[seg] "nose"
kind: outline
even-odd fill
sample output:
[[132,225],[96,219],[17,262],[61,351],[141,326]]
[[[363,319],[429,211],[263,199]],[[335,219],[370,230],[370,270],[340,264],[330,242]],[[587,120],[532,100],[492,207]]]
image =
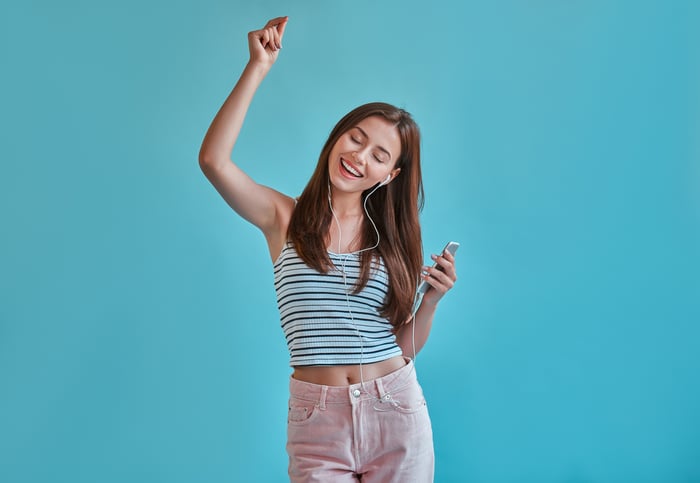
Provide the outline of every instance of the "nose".
[[357,162],[361,162],[363,165],[365,161],[364,151],[359,152],[357,151],[353,151],[353,159]]

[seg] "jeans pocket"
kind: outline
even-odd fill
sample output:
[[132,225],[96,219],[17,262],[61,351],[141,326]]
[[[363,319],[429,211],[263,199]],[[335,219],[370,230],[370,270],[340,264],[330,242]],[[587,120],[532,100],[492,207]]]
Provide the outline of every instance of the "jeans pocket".
[[288,416],[287,420],[288,424],[297,425],[302,425],[308,423],[318,411],[319,409],[314,402],[302,400],[290,397],[288,405]]
[[422,389],[419,384],[415,382],[390,393],[391,401],[396,411],[405,414],[412,414],[428,407],[423,394]]
[[396,407],[396,411],[406,414],[412,414],[417,412],[427,407],[425,399],[419,399],[421,400],[416,400],[404,402],[400,401]]

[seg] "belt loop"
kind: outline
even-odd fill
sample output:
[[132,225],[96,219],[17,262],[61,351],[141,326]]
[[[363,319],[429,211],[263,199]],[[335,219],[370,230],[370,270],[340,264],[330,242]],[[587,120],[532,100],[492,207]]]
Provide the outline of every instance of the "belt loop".
[[378,396],[379,398],[383,398],[386,393],[382,382],[381,378],[379,378],[375,380],[376,388],[377,386]]
[[321,387],[321,392],[320,396],[319,407],[322,411],[326,409],[326,404],[325,406],[328,387],[329,386],[323,385]]

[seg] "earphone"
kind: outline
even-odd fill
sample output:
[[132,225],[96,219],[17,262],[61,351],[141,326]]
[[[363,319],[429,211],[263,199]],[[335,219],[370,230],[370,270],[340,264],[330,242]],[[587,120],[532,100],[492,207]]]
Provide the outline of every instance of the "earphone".
[[[352,324],[358,336],[360,344],[360,360],[359,364],[360,382],[360,387],[363,392],[375,400],[374,409],[378,411],[384,411],[401,408],[401,402],[393,398],[392,394],[387,393],[378,398],[365,389],[365,384],[363,372],[363,366],[364,350],[363,337],[356,325],[354,315],[351,307],[349,295],[351,291],[347,283],[346,270],[345,265],[351,253],[356,255],[363,252],[374,249],[379,246],[380,239],[380,235],[375,223],[369,214],[367,207],[367,202],[370,196],[378,189],[382,186],[390,182],[392,178],[391,173],[386,178],[374,188],[371,192],[367,194],[363,202],[363,207],[366,215],[375,230],[376,236],[376,243],[371,247],[344,254],[341,267],[338,267],[342,276],[348,313]],[[415,316],[419,305],[423,295],[417,293],[415,298],[411,316],[411,338],[413,353],[411,371],[409,375],[415,370],[416,349],[415,344]],[[340,223],[333,209],[329,179],[328,188],[328,200],[330,209],[337,226],[339,234],[338,245],[338,255],[341,255],[341,247],[342,233]],[[388,408],[384,405],[389,404]]]

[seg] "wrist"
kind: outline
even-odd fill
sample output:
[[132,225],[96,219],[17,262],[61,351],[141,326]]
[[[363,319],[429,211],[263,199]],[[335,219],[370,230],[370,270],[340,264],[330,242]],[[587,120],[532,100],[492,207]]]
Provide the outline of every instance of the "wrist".
[[263,77],[268,73],[272,65],[261,61],[250,60],[246,65],[245,70],[250,72],[258,76]]
[[421,302],[420,307],[425,307],[426,309],[435,310],[438,304],[440,298],[436,299],[432,299],[432,298],[428,296],[424,296]]

